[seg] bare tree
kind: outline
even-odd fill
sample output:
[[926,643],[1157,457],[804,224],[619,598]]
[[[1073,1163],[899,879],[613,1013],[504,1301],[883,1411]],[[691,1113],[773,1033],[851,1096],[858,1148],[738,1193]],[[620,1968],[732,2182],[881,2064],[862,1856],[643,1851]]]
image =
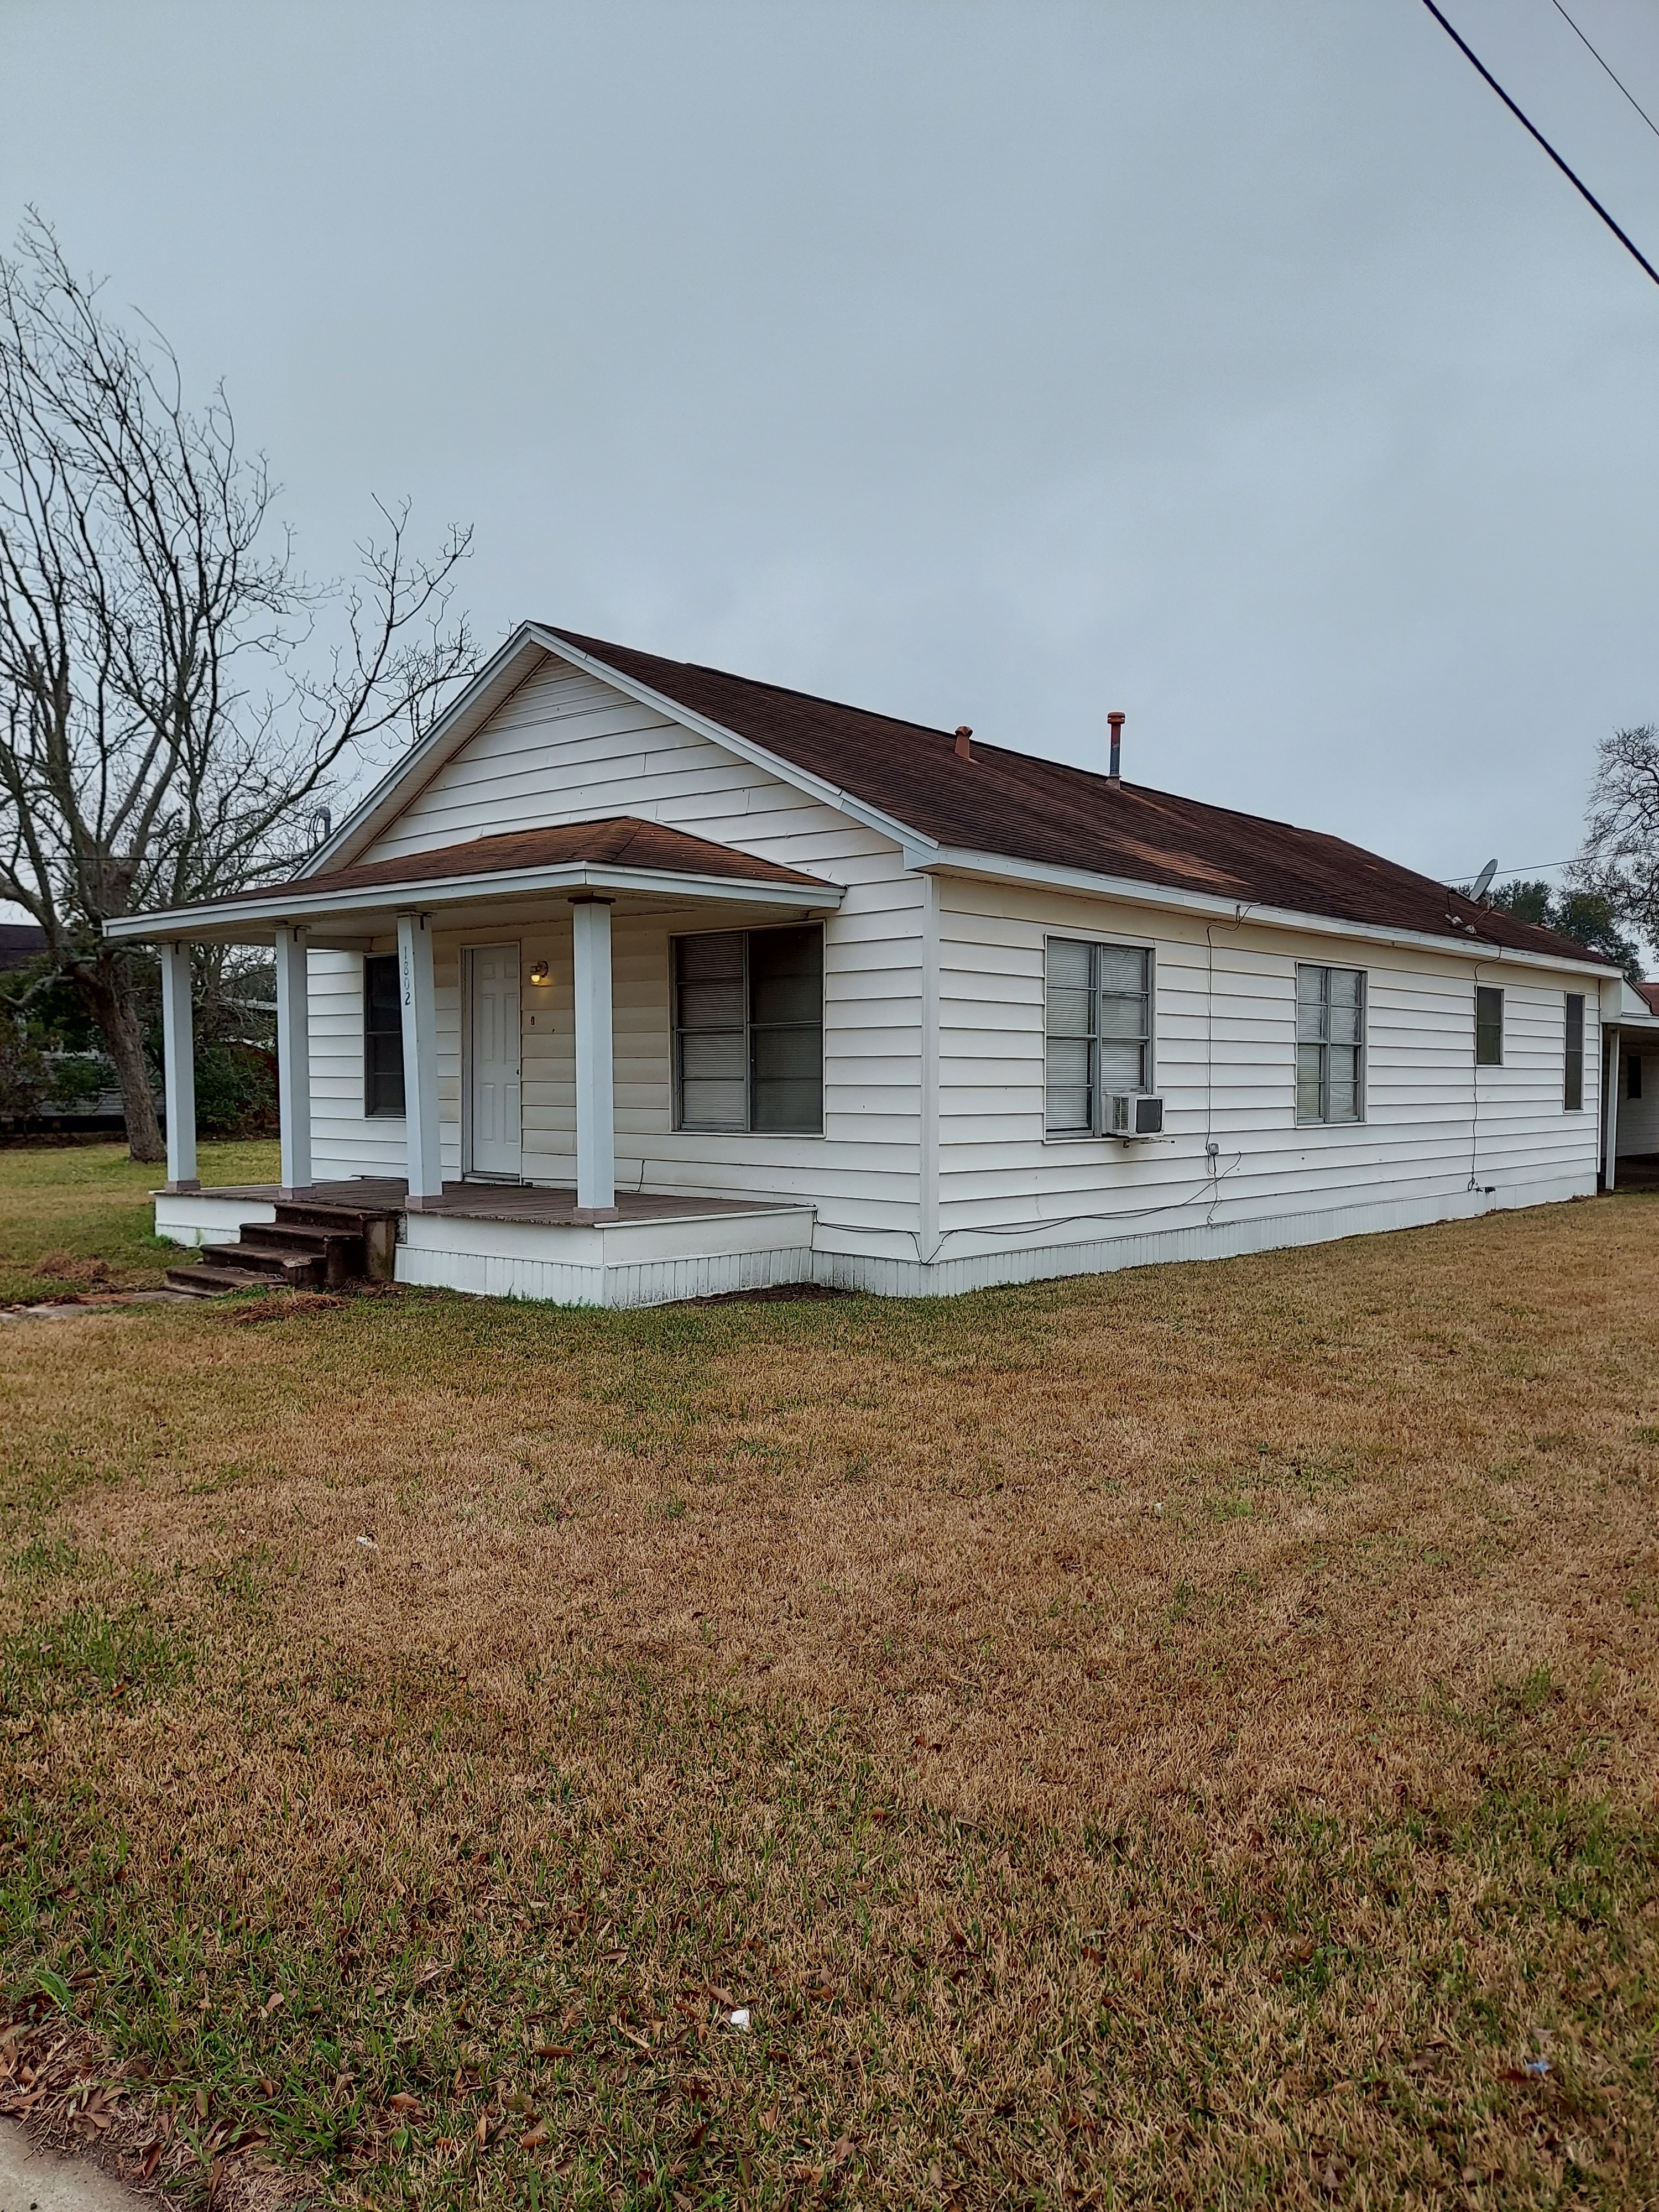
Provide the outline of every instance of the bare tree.
[[72,274],[48,225],[32,213],[13,260],[0,257],[0,896],[17,902],[46,931],[54,969],[71,982],[97,1024],[118,1074],[134,1158],[164,1158],[143,1046],[134,956],[104,941],[104,922],[143,908],[175,905],[290,870],[304,845],[302,817],[356,754],[422,730],[478,659],[465,619],[451,620],[450,593],[471,532],[454,528],[431,559],[410,550],[407,506],[380,508],[383,532],[359,547],[364,572],[352,586],[308,584],[271,512],[275,492],[263,457],[241,454],[222,386],[192,411],[172,349],[150,329],[134,337],[104,313],[95,285]]
[[1614,913],[1639,929],[1650,942],[1659,944],[1659,726],[1650,724],[1619,731],[1599,743],[1596,773],[1591,787],[1583,847],[1571,872],[1575,882],[1607,901]]

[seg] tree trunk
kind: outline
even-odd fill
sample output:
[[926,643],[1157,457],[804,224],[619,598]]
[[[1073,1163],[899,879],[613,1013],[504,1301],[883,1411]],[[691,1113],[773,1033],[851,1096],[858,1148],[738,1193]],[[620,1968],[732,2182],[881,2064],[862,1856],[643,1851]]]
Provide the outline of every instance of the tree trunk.
[[155,1105],[149,1071],[144,1054],[140,1024],[125,988],[126,978],[115,963],[100,963],[96,969],[76,974],[76,985],[97,1024],[115,1069],[121,1094],[131,1158],[137,1161],[158,1164],[166,1162],[167,1150]]

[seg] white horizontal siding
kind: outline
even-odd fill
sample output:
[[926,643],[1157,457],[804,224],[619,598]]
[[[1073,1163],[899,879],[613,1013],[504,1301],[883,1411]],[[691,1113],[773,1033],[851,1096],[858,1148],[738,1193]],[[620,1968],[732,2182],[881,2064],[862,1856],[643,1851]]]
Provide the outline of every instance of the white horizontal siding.
[[507,831],[629,815],[659,823],[845,884],[899,873],[897,848],[847,817],[681,726],[632,702],[596,678],[550,656],[445,765],[362,857],[382,860]]
[[[400,1117],[367,1116],[364,1112],[362,963],[356,954],[313,951],[308,956],[308,1026],[312,1102],[313,1174],[320,1180],[344,1179],[359,1175],[403,1176],[407,1166],[407,1123]],[[395,940],[387,938],[380,949],[395,952]]]
[[[919,1097],[919,965],[872,966],[862,934],[843,934],[839,915],[825,925],[824,1133],[820,1138],[675,1131],[673,1119],[670,987],[671,939],[681,928],[708,926],[691,909],[681,915],[618,915],[612,928],[617,1185],[700,1195],[811,1195],[830,1225],[890,1227],[914,1205]],[[537,1030],[526,1028],[525,1066],[526,1176],[532,1180],[568,1184],[574,1174],[574,1059],[571,930],[566,909],[551,915],[526,957],[548,957],[552,973],[547,989],[526,993],[526,1012],[537,1015]],[[872,1037],[908,1029],[909,1053],[872,1052]]]
[[[977,1243],[974,1234],[1038,1224],[1081,1235],[1090,1222],[1158,1234],[1183,1221],[1264,1220],[1297,1208],[1341,1209],[1373,1203],[1380,1190],[1414,1208],[1475,1194],[1481,1204],[1525,1202],[1528,1192],[1594,1188],[1598,1146],[1596,998],[1586,991],[1585,1110],[1564,1112],[1565,993],[1582,982],[1496,963],[1261,928],[1212,927],[1151,909],[960,880],[943,885],[940,929],[940,1220],[944,1255]],[[1155,952],[1154,1085],[1165,1098],[1165,1140],[1125,1147],[1110,1140],[1044,1140],[1043,944],[1049,930],[1148,945]],[[1297,1127],[1294,1103],[1295,972],[1298,959],[1365,969],[1368,979],[1366,1120],[1353,1127]],[[1477,1072],[1474,1064],[1474,993],[1478,972],[1506,989],[1506,1064]],[[1206,1164],[1206,1139],[1220,1146],[1214,1176]]]

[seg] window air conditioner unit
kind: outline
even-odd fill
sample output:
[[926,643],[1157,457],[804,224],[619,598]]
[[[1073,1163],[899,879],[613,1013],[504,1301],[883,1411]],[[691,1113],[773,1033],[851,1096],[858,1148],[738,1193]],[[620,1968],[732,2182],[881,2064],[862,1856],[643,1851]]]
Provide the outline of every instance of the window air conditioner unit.
[[1160,1096],[1144,1093],[1109,1093],[1106,1098],[1106,1133],[1123,1139],[1161,1135],[1164,1124],[1164,1101]]

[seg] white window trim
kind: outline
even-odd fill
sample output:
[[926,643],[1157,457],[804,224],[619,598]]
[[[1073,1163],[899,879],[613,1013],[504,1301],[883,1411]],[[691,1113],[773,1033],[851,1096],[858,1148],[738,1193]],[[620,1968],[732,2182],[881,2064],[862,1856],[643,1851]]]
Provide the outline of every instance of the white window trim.
[[[1590,1012],[1592,1002],[1587,991],[1563,993],[1563,1020],[1562,1110],[1565,1115],[1578,1115],[1592,1110],[1587,1103],[1591,1091],[1589,1078],[1590,1065]],[[1579,1098],[1577,1107],[1566,1103],[1566,1071],[1570,1050],[1568,1004],[1576,998],[1581,1006],[1578,1079]],[[1597,1066],[1601,1060],[1600,1041],[1601,1032],[1598,1025]]]
[[[404,1109],[397,1113],[371,1110],[368,1103],[369,1085],[368,1018],[369,1008],[369,995],[367,964],[370,958],[390,959],[396,967],[398,957],[395,949],[389,952],[368,952],[358,956],[357,975],[359,992],[358,1040],[360,1050],[360,1121],[380,1127],[407,1127],[407,1100]],[[377,1034],[390,1035],[390,1030]]]
[[[1504,1067],[1506,1064],[1507,1026],[1506,992],[1503,987],[1477,984],[1474,988],[1474,1064],[1477,1069]],[[1499,1000],[1498,1029],[1499,1054],[1496,1061],[1482,1061],[1479,1056],[1480,1017],[1480,994],[1484,990],[1493,992]]]
[[[1297,959],[1294,963],[1291,1013],[1291,1101],[1294,1126],[1299,1129],[1338,1130],[1364,1127],[1368,1115],[1370,970],[1346,962]],[[1304,1119],[1297,1101],[1298,1084],[1296,1069],[1296,1054],[1302,1041],[1297,1034],[1300,1000],[1299,976],[1304,969],[1357,974],[1362,978],[1357,1089],[1358,1111],[1354,1121],[1334,1121],[1324,1118]]]
[[1158,956],[1156,945],[1134,936],[1069,928],[1057,928],[1044,931],[1041,1004],[1042,1017],[1041,1036],[1043,1071],[1041,1111],[1043,1145],[1095,1146],[1104,1145],[1122,1146],[1123,1139],[1103,1130],[1088,1132],[1051,1132],[1047,1127],[1048,1078],[1048,1043],[1047,1018],[1048,947],[1052,942],[1062,941],[1131,950],[1144,953],[1148,959],[1146,1093],[1156,1092],[1157,988]]
[[[667,993],[671,1134],[701,1139],[730,1138],[766,1143],[817,1143],[826,1141],[828,1115],[828,931],[823,922],[781,921],[775,923],[728,923],[703,929],[671,930],[667,941]],[[678,940],[707,936],[739,934],[745,938],[773,930],[804,927],[817,928],[821,945],[819,1028],[820,1045],[820,1125],[817,1130],[758,1131],[750,1127],[686,1125],[682,1115],[676,993]],[[745,1054],[745,1121],[752,1115],[750,1054]],[[745,949],[744,977],[745,1005],[744,1036],[747,1042],[751,1029],[747,1012],[748,966]]]

